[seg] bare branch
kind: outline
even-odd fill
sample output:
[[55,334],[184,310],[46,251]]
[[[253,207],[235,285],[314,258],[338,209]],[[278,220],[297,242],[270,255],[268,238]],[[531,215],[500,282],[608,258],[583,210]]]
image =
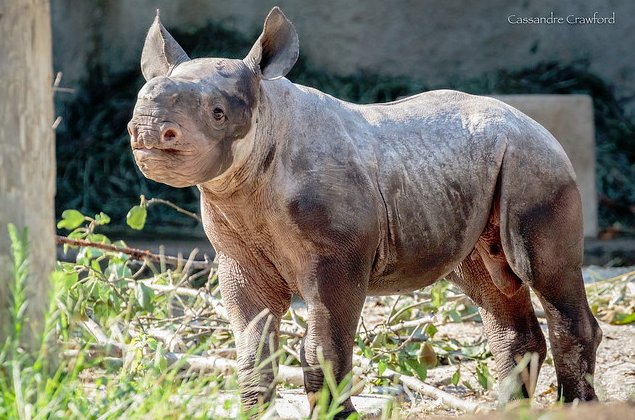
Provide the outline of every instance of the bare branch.
[[[135,248],[123,247],[108,244],[92,242],[82,239],[70,239],[70,238],[59,235],[55,237],[58,244],[64,244],[73,246],[88,247],[114,252],[118,252],[126,254],[137,260],[141,261],[150,260],[158,262],[164,261],[167,264],[177,266],[183,262],[182,258],[154,254],[147,250],[143,250]],[[216,268],[216,263],[209,261],[191,261],[189,267],[195,269],[206,269],[210,267]]]
[[[383,377],[391,377],[400,382],[407,387],[425,396],[441,402],[448,407],[461,410],[470,413],[487,410],[487,407],[477,403],[461,399],[440,389],[425,383],[417,378],[399,373],[387,367],[382,374]],[[364,368],[374,369],[370,360],[364,357],[356,356],[353,358],[358,361]]]

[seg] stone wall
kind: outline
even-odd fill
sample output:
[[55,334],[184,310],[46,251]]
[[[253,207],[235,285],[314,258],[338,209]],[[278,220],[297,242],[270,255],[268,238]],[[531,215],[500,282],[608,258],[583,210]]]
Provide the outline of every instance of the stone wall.
[[[158,7],[165,26],[194,31],[213,20],[255,39],[270,8],[277,3],[295,24],[300,40],[300,47],[311,65],[328,72],[347,74],[362,71],[394,76],[404,76],[429,86],[443,87],[461,81],[480,78],[504,69],[512,71],[532,67],[543,62],[558,62],[565,65],[582,60],[588,63],[589,70],[611,84],[627,110],[635,114],[635,38],[635,2],[604,0],[564,0],[560,1],[534,0],[512,5],[503,0],[472,2],[429,0],[366,0],[362,1],[324,0],[319,2],[306,0],[237,0],[226,2],[206,0],[52,0],[54,39],[54,70],[64,72],[63,87],[77,87],[80,79],[90,77],[87,70],[97,63],[107,72],[116,72],[137,67],[145,35]],[[597,208],[594,177],[593,121],[588,98],[568,101],[566,105],[520,98],[520,102],[514,104],[547,127],[564,145],[576,168],[585,206],[585,234],[593,237],[597,232]],[[607,23],[569,24],[567,20],[593,17],[610,19]],[[551,20],[538,24],[512,24],[519,20],[536,17]],[[564,114],[581,116],[582,125],[563,120]],[[73,98],[59,94],[57,99]],[[554,113],[549,104],[559,108]],[[562,17],[563,23],[552,22]]]
[[[88,62],[101,62],[108,70],[116,71],[137,65],[145,33],[159,7],[166,26],[196,29],[211,20],[221,22],[248,35],[259,33],[265,15],[274,3],[279,5],[296,26],[300,39],[301,48],[312,64],[325,70],[342,74],[363,70],[392,75],[404,75],[429,85],[442,86],[456,80],[476,78],[500,69],[523,69],[545,61],[557,61],[565,64],[578,60],[587,60],[590,70],[615,86],[628,109],[635,110],[635,14],[635,2],[608,0],[577,0],[508,2],[504,0],[469,2],[434,0],[366,0],[362,1],[332,0],[313,1],[305,0],[236,0],[230,1],[190,0],[52,0],[55,57],[55,70],[64,72],[64,85],[73,87],[80,78],[87,77]],[[508,21],[526,17],[550,17],[552,12],[554,17],[594,17],[615,17],[615,24],[590,24],[512,24]]]

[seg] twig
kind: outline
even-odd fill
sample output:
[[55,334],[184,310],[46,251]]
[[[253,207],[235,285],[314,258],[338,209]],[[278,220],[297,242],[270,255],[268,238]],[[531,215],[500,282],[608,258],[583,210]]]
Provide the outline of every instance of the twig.
[[411,334],[405,339],[401,342],[401,344],[394,349],[390,350],[383,350],[379,349],[376,351],[380,352],[374,357],[379,357],[379,356],[388,354],[393,353],[395,354],[402,350],[405,346],[413,340],[415,335],[419,329],[420,327],[421,326],[416,326],[413,330]]
[[158,198],[152,198],[146,201],[146,205],[149,206],[153,204],[163,204],[168,206],[172,208],[178,212],[188,216],[196,220],[200,223],[202,222],[201,218],[196,214],[184,209],[169,201]]
[[[168,264],[175,266],[177,266],[182,263],[183,259],[177,257],[156,255],[147,250],[143,250],[135,248],[123,247],[108,244],[92,242],[82,239],[70,239],[70,238],[59,235],[55,237],[58,244],[64,244],[73,246],[90,247],[103,250],[123,253],[128,255],[137,260],[143,261],[148,259],[159,262],[163,260]],[[196,269],[206,269],[215,265],[213,262],[205,261],[192,261],[189,267]]]
[[401,315],[408,310],[418,306],[428,304],[432,302],[431,298],[426,300],[413,303],[409,305],[407,305],[399,309],[394,315],[390,317],[386,323],[390,323],[393,319],[398,319],[400,315]]
[[[173,292],[179,295],[191,297],[200,297],[205,303],[209,305],[220,318],[228,319],[227,313],[220,300],[214,298],[207,293],[200,289],[192,289],[188,288],[154,284],[150,282],[143,282],[146,286],[154,290],[168,293]],[[134,282],[130,283],[134,285]]]
[[398,295],[393,304],[389,313],[387,322],[385,323],[389,324],[393,318],[394,312],[395,314],[396,307],[401,298],[402,295]]
[[[485,409],[482,405],[461,399],[411,376],[405,375],[386,367],[382,376],[387,377],[392,377],[407,387],[416,391],[425,396],[441,401],[444,405],[470,413]],[[235,360],[214,356],[204,356],[188,355],[183,353],[167,352],[164,355],[170,367],[177,364],[183,369],[201,371],[235,371],[237,363]],[[127,348],[125,344],[113,343],[93,320],[88,319],[83,324],[91,333],[100,344],[107,346],[115,346],[112,350],[103,350],[111,354],[117,354],[122,353],[124,359]],[[283,365],[279,365],[276,380],[298,386],[302,386],[304,382],[303,368]],[[371,360],[357,355],[355,359],[367,370],[374,369]],[[86,355],[90,358],[96,358],[95,351]],[[67,352],[66,356],[77,355],[77,352]]]
[[94,321],[88,317],[81,321],[81,325],[96,339],[98,343],[105,345],[111,345],[118,346],[118,343],[113,342],[103,331],[99,325]]
[[415,331],[419,327],[425,324],[434,322],[434,315],[430,316],[425,316],[421,318],[407,321],[401,321],[395,324],[391,325],[385,324],[383,323],[375,326],[369,331],[364,327],[365,332],[359,331],[360,335],[364,335],[363,340],[369,340],[378,334],[377,330],[380,329],[380,332],[385,332],[387,331],[398,335],[398,331],[403,330],[401,329],[415,328]]
[[[420,394],[441,402],[448,407],[461,410],[468,413],[472,413],[485,410],[487,408],[482,405],[474,402],[463,400],[440,389],[425,383],[417,378],[399,373],[387,367],[382,374],[383,377],[392,377],[407,387],[418,392]],[[363,367],[372,367],[371,360],[361,356],[356,356],[355,359],[359,361]]]
[[415,327],[415,328],[428,323],[432,323],[435,319],[434,315],[430,316],[425,316],[417,319],[406,321],[402,321],[392,325],[386,325],[386,329],[387,329],[393,332],[396,332],[400,330]]
[[[170,351],[185,351],[187,347],[182,339],[178,334],[178,332],[173,332],[166,330],[158,328],[148,328],[145,333],[154,338],[163,342],[167,346]],[[135,337],[139,335],[139,333],[131,329],[130,328],[129,333],[131,337]]]

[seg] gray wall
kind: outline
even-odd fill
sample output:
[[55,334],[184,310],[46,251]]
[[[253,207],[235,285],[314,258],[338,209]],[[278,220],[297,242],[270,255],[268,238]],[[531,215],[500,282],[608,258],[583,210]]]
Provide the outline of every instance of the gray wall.
[[[114,71],[137,65],[145,33],[159,7],[166,26],[185,25],[196,28],[211,20],[224,22],[246,34],[257,33],[270,6],[278,4],[294,23],[300,36],[301,48],[314,65],[338,73],[349,73],[359,69],[393,75],[404,75],[432,85],[442,85],[454,80],[476,78],[499,69],[522,69],[544,61],[570,62],[581,59],[589,60],[590,70],[615,86],[630,110],[635,110],[635,2],[627,0],[550,0],[523,1],[511,6],[509,1],[379,0],[352,1],[348,0],[279,0],[228,0],[52,0],[54,39],[54,68],[64,73],[64,86],[74,87],[79,79],[86,76],[86,62],[97,59]],[[568,15],[591,16],[597,10],[600,17],[615,14],[615,25],[513,25],[508,22],[508,15],[529,16]]]

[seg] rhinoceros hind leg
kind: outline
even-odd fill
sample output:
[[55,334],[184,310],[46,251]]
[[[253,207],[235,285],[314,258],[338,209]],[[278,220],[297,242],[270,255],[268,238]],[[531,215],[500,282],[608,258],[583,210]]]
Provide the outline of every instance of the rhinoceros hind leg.
[[513,193],[506,196],[507,202],[501,204],[501,223],[502,243],[510,265],[516,274],[535,291],[542,303],[547,317],[550,339],[558,381],[559,393],[566,403],[578,399],[583,401],[597,399],[592,383],[595,364],[596,350],[601,340],[602,333],[588,305],[581,270],[583,251],[582,211],[579,193],[576,185],[572,182],[559,188],[554,188],[552,193],[533,200],[526,195],[514,201]]
[[[530,396],[533,392],[539,371],[546,354],[546,343],[530,300],[528,286],[521,284],[513,295],[504,294],[493,280],[481,257],[476,253],[463,261],[447,278],[463,290],[479,307],[490,349],[495,359],[499,378],[499,393],[501,402],[504,403],[512,399]],[[537,358],[532,359],[533,366],[528,366],[519,376],[513,371],[519,360],[528,354],[537,354]]]

